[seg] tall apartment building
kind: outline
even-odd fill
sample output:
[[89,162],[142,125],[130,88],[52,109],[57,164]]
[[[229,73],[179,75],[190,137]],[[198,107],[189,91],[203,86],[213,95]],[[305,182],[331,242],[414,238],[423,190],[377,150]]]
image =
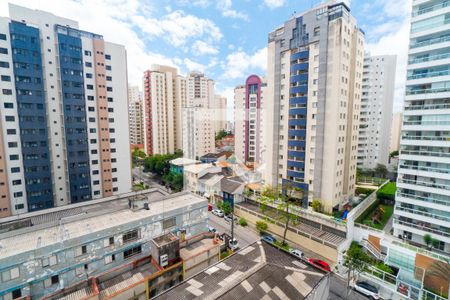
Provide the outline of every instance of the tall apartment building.
[[144,145],[145,151],[148,155],[173,153],[176,149],[182,149],[182,106],[186,101],[186,79],[178,75],[177,69],[172,67],[157,65],[153,65],[150,70],[144,72],[143,82],[144,94]]
[[360,109],[357,166],[363,169],[374,169],[379,163],[387,167],[389,159],[390,135],[391,126],[395,84],[396,56],[394,55],[373,56],[367,55],[364,60],[361,104]]
[[266,149],[265,145],[270,141],[264,141],[264,115],[265,111],[262,110],[264,97],[267,92],[267,83],[264,79],[256,75],[251,75],[246,80],[245,85],[237,86],[234,90],[234,121],[236,130],[235,139],[235,155],[241,162],[248,163],[255,163],[260,164],[262,160],[262,155]]
[[131,189],[131,177],[122,175],[130,173],[130,156],[128,132],[127,100],[127,77],[126,52],[123,46],[104,41],[101,35],[79,30],[77,22],[48,13],[9,4],[10,18],[0,18],[0,80],[2,104],[0,108],[1,180],[0,216],[14,215],[127,192]]
[[141,94],[137,86],[133,86],[128,88],[128,105],[129,121],[129,125],[130,145],[144,145],[144,137],[143,114],[143,103]]
[[270,113],[265,123],[273,125],[266,130],[267,149],[263,156],[266,167],[264,174],[265,183],[275,186],[290,183],[305,190],[303,205],[307,206],[307,199],[321,199],[324,209],[329,212],[353,196],[355,184],[359,118],[364,52],[364,33],[357,27],[357,23],[346,4],[330,1],[294,16],[269,34],[268,54],[267,89],[268,98],[274,102],[265,102],[264,108]]
[[215,113],[215,131],[216,135],[219,131],[223,130],[226,130],[227,126],[227,98],[220,95],[216,95],[214,96],[215,98],[214,103],[212,107],[214,109]]
[[400,147],[400,142],[401,130],[403,115],[402,113],[394,113],[392,119],[391,129],[390,138],[389,152],[398,151]]
[[450,252],[450,111],[450,47],[448,42],[450,38],[450,29],[448,23],[450,15],[450,10],[445,0],[413,1],[405,101],[401,136],[396,201],[394,213],[394,234],[399,237],[417,243],[424,244],[423,237],[427,234],[439,241],[437,248],[446,252]]
[[197,159],[207,153],[214,152],[215,148],[216,118],[217,111],[213,108],[216,106],[214,91],[214,81],[208,78],[201,73],[191,72],[186,78],[186,101],[182,105],[182,109],[183,153],[186,158]]

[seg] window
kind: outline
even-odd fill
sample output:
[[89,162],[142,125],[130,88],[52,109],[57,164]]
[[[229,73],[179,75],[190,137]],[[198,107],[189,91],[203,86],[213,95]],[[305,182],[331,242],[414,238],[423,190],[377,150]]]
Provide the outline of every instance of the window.
[[57,256],[55,255],[53,255],[46,258],[43,258],[42,261],[42,267],[46,267],[56,265],[57,263]]
[[107,60],[111,60],[111,55],[107,54],[105,54],[105,59]]
[[2,89],[2,93],[5,95],[12,95],[12,90],[10,89]]
[[1,61],[0,62],[0,67],[3,68],[9,68],[9,62]]
[[115,262],[115,255],[113,254],[111,255],[109,255],[105,257],[105,264],[108,264],[113,262],[114,260]]
[[14,107],[13,103],[7,102],[4,103],[4,108],[13,108]]
[[75,252],[75,256],[79,256],[83,255],[87,253],[87,245],[83,245],[83,246],[76,248]]
[[8,147],[11,148],[17,148],[18,144],[17,142],[8,142]]
[[93,101],[94,100],[94,96],[87,96],[87,98],[89,101]]
[[107,87],[107,91],[112,92],[113,90],[113,88],[111,87]]
[[106,76],[106,80],[108,81],[112,81],[112,77],[110,76]]
[[124,252],[124,259],[127,259],[142,252],[142,250],[141,245],[134,247],[125,251]]
[[107,65],[106,66],[106,70],[112,70],[111,66]]
[[[17,299],[22,297],[21,289],[19,289],[21,288],[17,289],[11,292],[12,298],[13,299]],[[5,297],[4,299],[6,299]]]
[[92,55],[91,51],[85,50],[84,53],[86,56],[91,56]]
[[11,82],[9,81],[11,81],[11,77],[6,75],[1,75],[1,81]]
[[20,185],[21,184],[21,180],[19,178],[18,180],[14,180],[12,181],[12,185]]
[[11,168],[11,173],[19,173],[20,171],[20,167],[15,167]]
[[10,135],[15,135],[16,133],[16,129],[7,129],[7,134]]
[[45,280],[44,281],[44,287],[46,287],[46,288],[59,283],[59,276],[57,275],[55,275]]
[[12,268],[2,272],[1,277],[2,277],[2,281],[4,282],[18,278],[20,274],[19,267],[16,267]]
[[19,159],[19,155],[15,154],[9,156],[10,160],[18,160]]
[[176,219],[177,218],[173,217],[172,218],[164,220],[163,223],[163,228],[164,230],[175,226],[176,224]]
[[6,34],[1,34],[0,32],[0,40],[6,40]]
[[123,242],[124,244],[128,242],[133,241],[137,239],[138,239],[139,235],[138,229],[137,229],[130,231],[124,234],[123,237]]
[[15,120],[14,116],[5,116],[5,120],[8,122],[14,122]]
[[85,66],[88,67],[92,67],[92,63],[90,62],[85,62]]
[[8,54],[8,50],[9,49],[5,48],[0,47],[0,54]]
[[109,246],[114,245],[114,237],[110,237],[105,239],[104,240],[104,247],[108,247]]
[[92,73],[86,73],[86,78],[93,78],[93,77]]
[[89,90],[93,90],[93,85],[89,84],[85,87]]

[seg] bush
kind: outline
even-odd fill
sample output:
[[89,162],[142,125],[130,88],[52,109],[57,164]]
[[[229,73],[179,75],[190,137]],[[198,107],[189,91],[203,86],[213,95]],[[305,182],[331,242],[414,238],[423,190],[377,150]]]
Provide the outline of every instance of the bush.
[[375,267],[389,274],[394,274],[394,272],[391,267],[387,265],[382,262],[380,262],[376,264]]
[[365,194],[367,196],[371,194],[374,190],[374,189],[362,187],[356,187],[355,192],[356,195]]
[[363,223],[363,219],[364,221],[375,209],[379,204],[380,202],[378,198],[374,203],[367,208],[355,221],[357,223]]
[[246,220],[244,218],[240,218],[239,222],[239,226],[240,225],[244,227],[248,225]]
[[266,222],[262,221],[257,221],[256,223],[256,227],[260,234],[264,233],[268,228],[268,226]]
[[316,212],[322,212],[322,204],[320,200],[316,199],[314,199],[311,203],[311,205],[312,209]]
[[386,202],[392,202],[395,200],[396,184],[395,182],[390,182],[386,184],[383,187],[377,191],[377,198],[381,200],[383,203]]

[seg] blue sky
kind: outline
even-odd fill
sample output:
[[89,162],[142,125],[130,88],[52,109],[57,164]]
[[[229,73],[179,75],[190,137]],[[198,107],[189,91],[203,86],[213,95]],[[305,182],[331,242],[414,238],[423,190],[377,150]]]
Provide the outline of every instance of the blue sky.
[[[57,15],[77,20],[80,24],[80,28],[104,35],[106,40],[125,45],[128,53],[128,77],[131,84],[141,84],[142,72],[155,63],[177,66],[182,74],[195,70],[201,71],[216,81],[216,91],[228,97],[231,104],[234,85],[242,84],[247,76],[253,73],[264,75],[266,68],[266,46],[268,33],[287,19],[295,12],[300,12],[322,2],[318,0],[145,0],[60,0],[56,1],[13,0],[9,2],[36,9],[46,10]],[[410,0],[347,0],[353,14],[366,34],[366,49],[373,54],[398,54],[395,110],[400,110],[403,96],[409,25]],[[0,0],[0,15],[7,16],[7,1]]]

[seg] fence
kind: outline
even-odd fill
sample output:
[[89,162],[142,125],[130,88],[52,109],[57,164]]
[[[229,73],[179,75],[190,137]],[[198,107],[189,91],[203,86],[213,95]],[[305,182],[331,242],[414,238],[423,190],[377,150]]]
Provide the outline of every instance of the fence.
[[377,196],[376,194],[378,190],[382,188],[385,184],[389,183],[389,180],[385,180],[385,182],[379,186],[377,190],[374,191],[360,203],[354,208],[350,211],[346,219],[350,219],[354,221],[367,209],[377,200]]

